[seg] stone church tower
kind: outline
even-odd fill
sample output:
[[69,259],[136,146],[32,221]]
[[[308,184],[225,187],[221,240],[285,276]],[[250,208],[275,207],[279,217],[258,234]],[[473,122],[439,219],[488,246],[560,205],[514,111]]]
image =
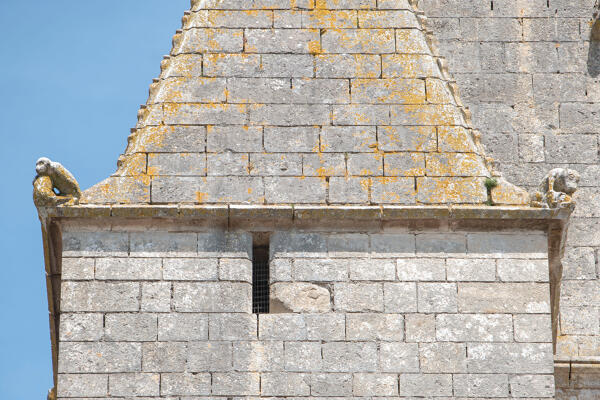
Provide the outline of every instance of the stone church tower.
[[[484,148],[489,123],[474,123],[458,92],[459,85],[469,96],[484,84],[492,97],[507,77],[457,84],[441,51],[448,51],[448,27],[478,25],[479,35],[504,35],[505,24],[525,24],[524,16],[496,15],[493,9],[507,2],[492,0],[488,19],[472,17],[480,2],[444,0],[418,2],[405,0],[194,0],[154,83],[114,175],[82,193],[73,175],[58,163],[40,158],[33,193],[42,224],[47,273],[55,385],[50,397],[61,399],[159,399],[180,400],[261,398],[326,399],[376,398],[503,399],[599,399],[598,358],[564,353],[561,285],[566,237],[580,175],[564,165],[549,165],[533,187],[519,188],[504,179]],[[584,300],[600,307],[594,285]],[[571,290],[565,307],[578,306]],[[430,29],[441,30],[439,43]]]

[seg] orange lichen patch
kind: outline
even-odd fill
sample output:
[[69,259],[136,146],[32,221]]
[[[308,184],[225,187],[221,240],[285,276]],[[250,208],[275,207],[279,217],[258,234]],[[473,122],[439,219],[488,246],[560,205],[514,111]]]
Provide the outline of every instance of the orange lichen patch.
[[414,151],[427,152],[436,151],[437,146],[436,133],[435,127],[423,126],[378,126],[378,139],[380,148],[386,151]]
[[434,59],[430,55],[410,54],[387,54],[382,56],[382,69],[384,78],[392,78],[399,77],[406,78],[439,77],[440,75],[437,65]]
[[[315,2],[315,6],[318,10],[319,8],[324,9],[337,9],[342,8],[342,7],[345,3],[343,2],[347,0],[316,0]],[[367,9],[365,8],[370,8],[370,6],[369,2],[365,2],[361,4],[360,3],[360,8]]]
[[421,30],[415,29],[396,29],[396,36],[397,50],[399,53],[414,54],[430,54],[431,50],[427,44],[425,34]]
[[437,127],[438,141],[438,152],[470,152],[474,153],[478,151],[476,147],[470,130],[460,127],[440,126]]
[[362,178],[360,179],[359,180],[359,184],[361,187],[362,191],[368,193],[372,184],[372,182],[371,178]]
[[459,204],[480,204],[487,201],[487,191],[484,184],[484,178],[476,178],[470,177],[466,178],[450,177],[442,177],[436,178],[426,177],[424,178],[417,178],[417,182],[418,202],[426,204],[446,204],[450,203]]
[[395,41],[393,29],[349,29],[331,30],[326,30],[326,34],[333,36],[329,41],[338,44],[338,48],[330,52],[337,53],[370,53],[393,52],[395,48]]
[[147,171],[147,175],[152,177],[155,176],[159,175],[159,167],[155,166],[148,166]]
[[352,103],[383,104],[424,104],[426,99],[425,84],[422,80],[412,79],[356,79],[352,81]]
[[261,56],[257,54],[245,54],[241,53],[237,54],[204,54],[204,76],[213,76],[250,75],[259,74],[262,69],[261,62]]
[[427,101],[431,103],[438,104],[455,104],[455,100],[446,82],[439,79],[432,79],[428,78],[426,81]]
[[121,157],[119,163],[119,167],[115,175],[118,176],[138,176],[145,173],[147,167],[146,158],[146,154],[142,153],[137,153],[135,154],[126,155]]
[[338,30],[344,28],[357,28],[357,12],[348,10],[340,11],[332,11],[324,9],[317,9],[315,10],[302,12],[302,24],[303,28],[337,29]]
[[422,153],[385,153],[385,175],[390,177],[401,176],[421,176],[425,175],[425,155]]
[[193,125],[202,124],[212,124],[216,123],[235,124],[242,123],[246,118],[246,105],[234,105],[218,103],[194,104],[164,103],[164,113],[165,123],[170,124],[189,124]]
[[163,117],[163,109],[161,104],[151,104],[140,110],[138,117],[138,122],[136,126],[138,128],[142,128],[146,126],[157,125],[161,124]]
[[340,71],[355,70],[348,77],[346,73],[339,72],[333,76],[340,78],[378,78],[381,73],[381,58],[377,55],[351,54],[324,54],[316,56],[317,77],[324,76],[326,70],[328,73],[327,77],[332,77],[330,69],[334,67],[339,67]]
[[308,44],[308,50],[310,54],[315,55],[321,54],[323,52],[320,40],[313,40],[315,41],[310,41]]
[[530,204],[530,196],[527,191],[512,184],[501,178],[497,180],[497,186],[491,189],[492,198],[491,199],[494,204],[501,205],[519,205],[526,206]]
[[83,203],[121,204],[140,203],[150,203],[150,196],[149,179],[140,179],[137,177],[111,177],[85,191],[80,202]]
[[224,78],[211,78],[195,77],[193,78],[170,78],[162,81],[160,90],[156,98],[157,102],[171,103],[184,102],[210,103],[211,102],[222,102],[226,100],[226,84]]
[[200,76],[202,72],[202,60],[203,56],[198,54],[183,54],[171,58],[165,72],[165,76],[191,78],[195,76]]
[[415,204],[416,193],[414,187],[414,178],[394,177],[376,177],[372,179],[372,189],[373,201],[378,203],[397,204]]
[[195,194],[196,198],[196,202],[201,204],[202,203],[206,202],[207,198],[208,200],[209,194],[207,193],[205,193],[197,191]]
[[444,126],[464,126],[465,124],[459,109],[457,107],[449,105],[399,105],[391,107],[391,112],[392,124],[397,125],[410,125],[433,126],[437,125]]
[[434,153],[432,154],[427,154],[426,161],[426,175],[438,177],[443,176],[473,177],[478,176],[489,176],[489,173],[482,158],[476,154],[470,153]]
[[204,24],[202,25],[194,25],[200,27],[236,27],[240,28],[251,27],[259,28],[266,27],[270,27],[272,24],[273,15],[272,11],[260,10],[211,10],[207,12],[206,16],[199,16],[197,22],[199,24]]
[[176,126],[163,126],[151,126],[138,130],[135,135],[131,145],[128,150],[128,153],[141,152],[151,152],[163,149],[176,132]]

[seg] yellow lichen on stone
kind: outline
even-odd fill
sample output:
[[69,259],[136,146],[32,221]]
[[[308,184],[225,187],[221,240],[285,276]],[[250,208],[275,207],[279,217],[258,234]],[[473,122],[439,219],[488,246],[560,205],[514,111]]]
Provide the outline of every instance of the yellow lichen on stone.
[[497,179],[497,186],[491,189],[491,199],[493,204],[502,205],[527,206],[530,202],[530,196],[528,192],[508,182],[504,179]]

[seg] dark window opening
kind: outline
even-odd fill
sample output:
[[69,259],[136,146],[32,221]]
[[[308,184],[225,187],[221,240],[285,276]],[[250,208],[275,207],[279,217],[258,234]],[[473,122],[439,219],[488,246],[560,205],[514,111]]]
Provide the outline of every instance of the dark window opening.
[[262,314],[269,313],[270,294],[269,287],[269,246],[268,241],[255,236],[253,243],[252,278],[252,307],[253,313]]

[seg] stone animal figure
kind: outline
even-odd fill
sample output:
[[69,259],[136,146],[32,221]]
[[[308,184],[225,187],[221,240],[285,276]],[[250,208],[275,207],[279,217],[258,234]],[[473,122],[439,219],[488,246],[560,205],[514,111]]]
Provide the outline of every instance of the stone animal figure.
[[50,389],[48,393],[47,400],[55,400],[57,399],[56,392],[55,388],[51,389]]
[[63,204],[77,204],[82,194],[78,183],[72,174],[58,162],[54,162],[47,158],[40,158],[36,163],[36,176],[33,182],[34,190],[34,202],[37,207],[52,206]]
[[576,192],[580,178],[579,173],[573,170],[560,168],[557,168],[550,171],[544,178],[541,184],[532,199],[531,206],[538,208],[567,208],[574,209],[576,202],[572,199],[572,195]]

